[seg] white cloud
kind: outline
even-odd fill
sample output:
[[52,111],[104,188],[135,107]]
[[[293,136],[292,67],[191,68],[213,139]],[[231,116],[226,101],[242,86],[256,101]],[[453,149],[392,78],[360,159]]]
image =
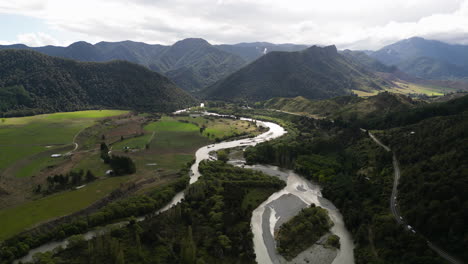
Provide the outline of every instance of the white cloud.
[[17,43],[21,43],[29,46],[34,47],[49,45],[60,45],[61,43],[57,40],[51,36],[47,34],[42,32],[37,32],[39,33],[31,33],[19,34],[17,37]]
[[[202,37],[214,43],[232,43],[253,41],[288,42],[315,44],[336,44],[340,48],[374,49],[400,39],[415,36],[434,38],[453,43],[468,43],[468,0],[352,0],[326,0],[196,0],[96,0],[67,1],[61,0],[18,0],[4,2],[0,0],[0,12],[25,15],[43,19],[54,31],[81,34],[86,41],[95,42],[103,40],[114,41],[129,39],[151,43],[170,44],[185,37]],[[53,44],[54,38],[45,35],[35,34],[21,37],[31,43]]]

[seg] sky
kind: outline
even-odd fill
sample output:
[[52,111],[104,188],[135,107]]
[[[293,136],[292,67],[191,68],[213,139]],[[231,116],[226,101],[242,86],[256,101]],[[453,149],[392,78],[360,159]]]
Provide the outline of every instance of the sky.
[[275,43],[286,43],[327,45],[334,44],[340,49],[375,50],[397,41],[415,36],[439,40],[449,43],[468,44],[468,0],[299,0],[78,0],[0,0],[0,44],[22,43],[31,46],[57,45],[66,46],[77,41],[86,41],[94,44],[100,41],[116,41],[129,40],[168,45],[185,38],[194,37],[204,38],[213,44],[264,41]]

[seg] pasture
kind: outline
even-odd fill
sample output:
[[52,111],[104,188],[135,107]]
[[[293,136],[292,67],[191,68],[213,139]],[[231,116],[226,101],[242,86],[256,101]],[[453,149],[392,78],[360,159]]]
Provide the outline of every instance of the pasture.
[[0,211],[0,241],[44,221],[58,217],[67,215],[87,207],[97,200],[102,198],[117,188],[122,183],[128,181],[131,176],[124,176],[120,177],[114,177],[98,180],[89,184],[85,187],[78,190],[67,191],[51,195],[35,200],[26,202],[18,206],[5,209]]
[[[111,110],[93,110],[87,111],[47,114],[27,117],[11,118],[2,119],[0,123],[0,172],[11,166],[23,159],[32,158],[27,168],[23,168],[24,164],[19,163],[16,169],[7,170],[15,175],[5,175],[10,176],[24,177],[31,176],[43,167],[44,163],[38,161],[49,161],[39,154],[37,161],[33,156],[43,152],[48,155],[55,152],[64,153],[72,149],[72,144],[74,136],[83,129],[92,125],[98,118],[109,117],[126,113],[129,111]],[[70,145],[68,148],[64,149],[66,145]]]

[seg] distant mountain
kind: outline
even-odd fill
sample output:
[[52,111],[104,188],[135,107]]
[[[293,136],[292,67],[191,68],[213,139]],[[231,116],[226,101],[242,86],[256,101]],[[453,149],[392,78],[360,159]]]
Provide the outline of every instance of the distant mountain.
[[48,56],[30,50],[1,50],[0,55],[0,115],[18,115],[45,112],[68,111],[102,107],[147,110],[170,111],[196,103],[195,99],[179,88],[167,78],[142,66],[123,61],[114,61],[106,63],[82,62]]
[[348,49],[341,52],[339,53],[351,60],[353,60],[357,63],[361,64],[362,66],[366,67],[366,69],[377,72],[385,72],[389,73],[393,72],[397,70],[397,66],[389,66],[370,56],[366,52],[362,51],[356,51],[348,50]]
[[203,96],[209,99],[228,100],[243,100],[254,101],[265,100],[275,97],[290,97],[303,96],[310,99],[324,99],[346,94],[350,94],[352,90],[359,90],[368,91],[381,90],[389,84],[378,77],[360,65],[338,53],[335,46],[321,47],[313,46],[305,50],[297,52],[274,52],[268,53],[240,70],[202,91]]
[[276,51],[285,51],[287,52],[300,51],[310,47],[306,45],[288,44],[274,44],[266,42],[254,42],[252,43],[242,43],[230,45],[226,44],[218,45],[214,45],[218,48],[227,52],[238,55],[248,62],[251,62],[255,60],[269,52]]
[[81,61],[100,62],[115,60],[124,60],[140,64],[169,77],[178,85],[188,91],[194,91],[210,85],[245,65],[246,61],[239,56],[222,50],[213,46],[203,39],[190,38],[182,40],[171,46],[154,45],[138,42],[127,41],[119,42],[100,42],[94,45],[82,41],[74,43],[67,47],[48,46],[33,48],[22,45],[18,45],[0,46],[0,49],[28,49],[37,51],[48,55],[77,60]]
[[457,79],[468,80],[468,46],[462,45],[453,45],[434,40],[428,40],[418,37],[403,40],[387,46],[375,52],[368,54],[372,57],[382,62],[387,65],[395,65],[401,70],[406,73],[423,79],[444,80]]
[[218,49],[202,39],[186,39],[176,43],[163,52],[159,58],[149,65],[150,68],[159,72],[163,72],[177,84],[187,90],[194,91],[210,85],[238,69],[242,67],[246,62],[238,56]]

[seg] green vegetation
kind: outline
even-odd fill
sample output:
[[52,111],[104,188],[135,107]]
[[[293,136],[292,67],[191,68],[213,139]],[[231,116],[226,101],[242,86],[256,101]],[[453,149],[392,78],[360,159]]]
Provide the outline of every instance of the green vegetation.
[[468,110],[468,96],[465,96],[453,99],[446,102],[428,104],[404,111],[395,111],[382,116],[373,117],[366,120],[363,120],[357,124],[371,129],[382,129],[403,126],[416,123],[428,118],[439,116],[446,116],[460,114]]
[[[159,215],[140,223],[132,223],[126,228],[112,231],[108,235],[100,236],[88,243],[77,243],[75,247],[66,250],[53,257],[51,263],[113,263],[118,259],[124,259],[126,263],[255,263],[255,256],[253,250],[252,234],[250,228],[250,221],[252,210],[276,191],[285,186],[282,181],[259,172],[237,168],[219,161],[213,162],[202,162],[199,167],[203,176],[187,189],[185,198],[182,203]],[[257,192],[258,200],[252,201],[250,195],[253,191]],[[241,206],[247,203],[252,203],[247,209]]]
[[128,181],[129,177],[114,177],[95,181],[78,190],[64,192],[55,194],[36,200],[24,203],[18,206],[1,210],[0,213],[0,226],[2,226],[0,233],[0,240],[3,240],[26,229],[49,219],[66,215],[87,207],[97,200],[107,195],[116,189],[122,183]]
[[136,168],[135,164],[132,160],[131,158],[124,156],[120,156],[112,155],[110,158],[109,162],[111,169],[112,167],[113,174],[117,175],[117,176],[129,174],[133,174],[136,172]]
[[278,252],[288,260],[292,259],[300,253],[311,246],[320,239],[320,237],[326,234],[332,226],[333,222],[330,219],[326,210],[312,204],[310,208],[303,209],[295,216],[290,220],[280,226],[278,233],[275,237],[278,243],[277,248]]
[[396,154],[400,163],[401,171],[401,179],[399,185],[399,194],[398,199],[401,212],[405,219],[419,232],[423,234],[447,251],[457,255],[464,261],[468,261],[467,245],[468,229],[466,225],[468,208],[468,195],[466,191],[468,187],[468,165],[467,161],[468,153],[468,136],[467,132],[468,122],[468,111],[461,114],[449,116],[429,118],[412,125],[387,130],[379,134],[379,138],[389,145]]
[[[119,42],[101,42],[94,45],[84,42],[76,42],[67,47],[40,47],[38,48],[32,47],[27,48],[52,56],[56,56],[81,61],[100,61],[125,60],[142,65],[167,76],[172,80],[180,87],[189,91],[195,91],[205,87],[217,81],[243,66],[247,61],[232,52],[222,50],[202,39],[190,38],[176,42],[173,46],[154,45],[138,42],[127,41]],[[0,47],[0,49],[5,48],[13,48],[8,46]]]
[[361,120],[366,118],[377,117],[398,111],[405,111],[414,108],[423,104],[422,102],[416,101],[405,95],[384,92],[367,98],[361,98],[354,96],[348,96],[336,97],[328,100],[314,101],[302,97],[290,98],[275,98],[265,102],[265,107],[290,112],[307,114],[313,117],[326,117],[340,121],[347,121],[354,122],[359,119]]
[[[147,194],[134,196],[113,202],[105,206],[98,211],[84,216],[78,216],[68,220],[61,221],[52,228],[46,227],[23,233],[4,241],[0,250],[0,263],[11,263],[11,261],[26,254],[30,248],[36,247],[52,240],[64,239],[69,236],[83,233],[94,227],[108,224],[120,219],[135,216],[139,216],[153,212],[159,209],[169,202],[176,193],[182,190],[187,186],[189,179],[187,175],[187,170],[184,170],[184,176],[177,179],[165,185],[163,185],[151,190]],[[80,239],[74,239],[70,246],[80,244]],[[65,263],[71,263],[72,259],[68,259]],[[119,178],[109,178],[114,181]],[[47,252],[44,257],[50,257]],[[19,218],[18,221],[25,221]]]
[[271,52],[202,91],[202,93],[206,98],[216,100],[243,101],[253,102],[270,99],[276,97],[290,97],[303,96],[310,99],[324,99],[342,95],[350,94],[352,90],[372,91],[377,90],[382,90],[386,87],[393,85],[370,72],[363,69],[361,65],[352,61],[338,53],[335,46],[321,47],[313,46],[305,50],[296,52]]
[[[28,117],[12,118],[4,118],[5,122],[0,123],[0,144],[2,148],[2,152],[0,152],[0,170],[4,168],[4,174],[7,167],[14,166],[8,171],[19,177],[28,177],[39,171],[40,169],[58,162],[50,160],[50,155],[54,153],[64,153],[72,149],[69,147],[65,148],[62,146],[71,144],[75,135],[83,129],[94,124],[97,118],[109,117],[128,113],[128,111],[112,110],[94,110],[90,111],[86,111],[40,115]],[[16,166],[14,164],[24,159]]]
[[50,56],[27,50],[0,50],[0,96],[1,100],[0,109],[0,116],[23,116],[50,112],[69,111],[102,108],[129,108],[147,111],[171,111],[189,106],[197,101],[175,85],[165,77],[144,67],[123,61],[116,61],[105,63],[82,63]]
[[413,37],[408,39],[402,40],[384,47],[379,50],[372,53],[371,56],[379,60],[388,65],[396,65],[402,71],[408,74],[424,79],[440,79],[451,80],[458,79],[465,80],[468,75],[468,70],[466,66],[466,62],[468,58],[467,54],[468,50],[466,46],[458,45],[452,45],[438,41],[432,40],[428,40],[418,37]]
[[389,204],[393,180],[392,156],[375,143],[357,127],[348,123],[332,122],[325,120],[316,120],[299,116],[290,115],[283,119],[294,128],[293,133],[289,133],[283,137],[248,148],[245,152],[245,157],[249,163],[265,163],[295,169],[309,179],[320,182],[323,195],[334,203],[343,215],[348,230],[352,233],[355,246],[354,253],[356,263],[429,263],[433,264],[443,262],[433,251],[428,248],[424,237],[407,231],[404,227],[398,225],[391,214]]
[[334,235],[331,235],[327,238],[326,245],[332,247],[339,249],[340,247],[340,237],[336,235],[332,234]]

